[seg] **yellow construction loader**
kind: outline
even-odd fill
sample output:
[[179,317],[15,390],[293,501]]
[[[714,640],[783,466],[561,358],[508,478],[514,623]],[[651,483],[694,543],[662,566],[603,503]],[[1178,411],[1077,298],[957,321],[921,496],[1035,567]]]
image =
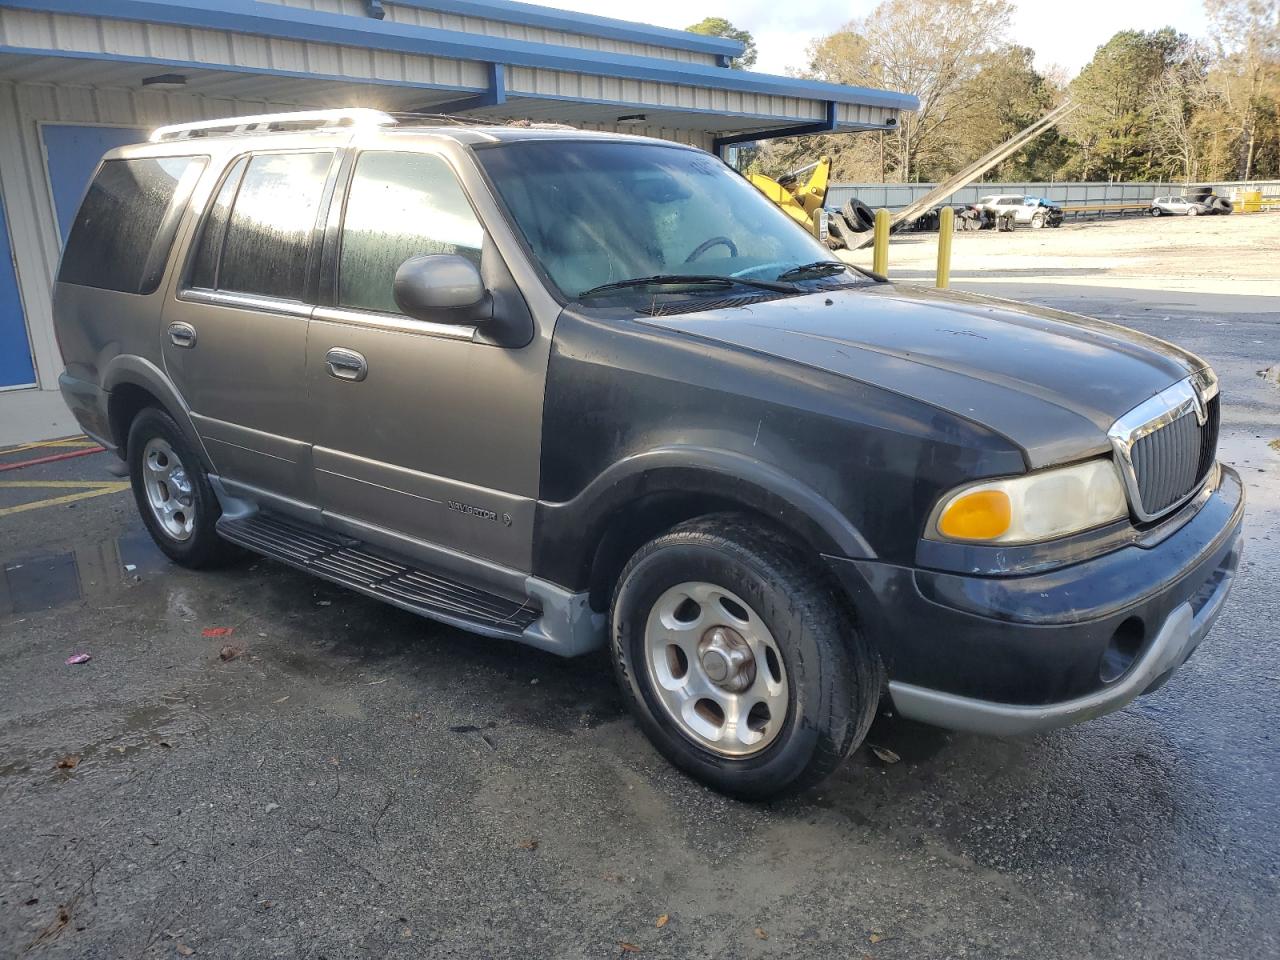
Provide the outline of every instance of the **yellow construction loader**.
[[[830,243],[829,222],[824,206],[827,194],[831,169],[831,160],[829,156],[823,155],[814,163],[791,172],[776,180],[761,174],[748,174],[747,179],[770,199],[824,243]],[[808,178],[801,184],[801,178],[807,174]]]

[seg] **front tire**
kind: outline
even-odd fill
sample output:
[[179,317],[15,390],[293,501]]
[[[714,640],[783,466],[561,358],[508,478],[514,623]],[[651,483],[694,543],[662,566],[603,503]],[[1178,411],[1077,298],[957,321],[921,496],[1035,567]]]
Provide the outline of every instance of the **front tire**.
[[747,799],[769,799],[802,791],[828,776],[863,739],[875,715],[884,680],[882,664],[819,568],[810,565],[799,552],[745,518],[725,514],[686,523],[643,546],[626,565],[615,590],[611,612],[612,651],[619,684],[638,723],[659,751],[676,766],[720,792]]
[[199,458],[178,426],[168,414],[156,407],[148,407],[137,414],[130,427],[127,442],[127,457],[133,493],[143,521],[156,544],[174,563],[196,569],[223,565],[241,555],[238,548],[218,536],[215,526],[222,511]]

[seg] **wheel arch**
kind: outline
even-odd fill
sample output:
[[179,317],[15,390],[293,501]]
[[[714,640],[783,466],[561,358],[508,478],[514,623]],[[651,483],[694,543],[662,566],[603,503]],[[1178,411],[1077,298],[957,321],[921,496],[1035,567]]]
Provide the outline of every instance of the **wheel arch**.
[[633,456],[611,467],[570,502],[539,505],[536,565],[546,578],[589,592],[593,609],[605,610],[615,580],[630,556],[644,543],[683,522],[712,513],[732,512],[751,516],[806,553],[873,558],[875,553],[862,535],[837,508],[808,485],[771,464],[729,451],[690,447],[668,447]]
[[205,470],[213,471],[213,465],[195,428],[188,407],[163,371],[152,362],[137,356],[123,355],[115,358],[109,363],[102,377],[103,388],[107,394],[107,419],[118,454],[123,459],[127,459],[127,439],[130,425],[140,410],[148,406],[155,406],[165,411],[177,424],[200,458]]

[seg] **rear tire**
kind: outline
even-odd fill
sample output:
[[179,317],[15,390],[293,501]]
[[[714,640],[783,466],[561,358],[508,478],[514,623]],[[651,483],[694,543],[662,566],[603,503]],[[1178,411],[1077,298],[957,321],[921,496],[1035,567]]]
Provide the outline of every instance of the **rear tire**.
[[198,456],[178,426],[168,414],[156,407],[147,407],[137,415],[130,426],[127,443],[127,458],[134,497],[145,526],[161,551],[177,564],[194,569],[221,566],[242,556],[242,551],[218,535],[215,526],[222,510]]
[[883,666],[822,570],[810,565],[798,551],[742,516],[723,514],[688,522],[645,545],[633,556],[619,578],[611,608],[612,651],[618,682],[638,723],[655,746],[674,765],[720,792],[747,799],[768,799],[804,791],[830,774],[864,738],[875,714],[884,682]]
[[1188,208],[1187,215],[1191,217],[1198,216],[1200,212],[1198,208],[1193,206]]
[[1150,211],[1150,215],[1157,218],[1162,216],[1162,210],[1157,207],[1153,207]]

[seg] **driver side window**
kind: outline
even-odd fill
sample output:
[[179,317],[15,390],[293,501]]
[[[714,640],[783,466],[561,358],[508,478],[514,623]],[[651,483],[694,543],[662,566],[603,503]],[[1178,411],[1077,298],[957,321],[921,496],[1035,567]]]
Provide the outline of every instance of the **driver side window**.
[[346,201],[338,266],[338,306],[387,313],[401,313],[394,300],[393,287],[396,271],[405,260],[418,255],[453,254],[464,256],[479,265],[484,231],[453,171],[442,158],[431,154],[368,151],[359,155]]

